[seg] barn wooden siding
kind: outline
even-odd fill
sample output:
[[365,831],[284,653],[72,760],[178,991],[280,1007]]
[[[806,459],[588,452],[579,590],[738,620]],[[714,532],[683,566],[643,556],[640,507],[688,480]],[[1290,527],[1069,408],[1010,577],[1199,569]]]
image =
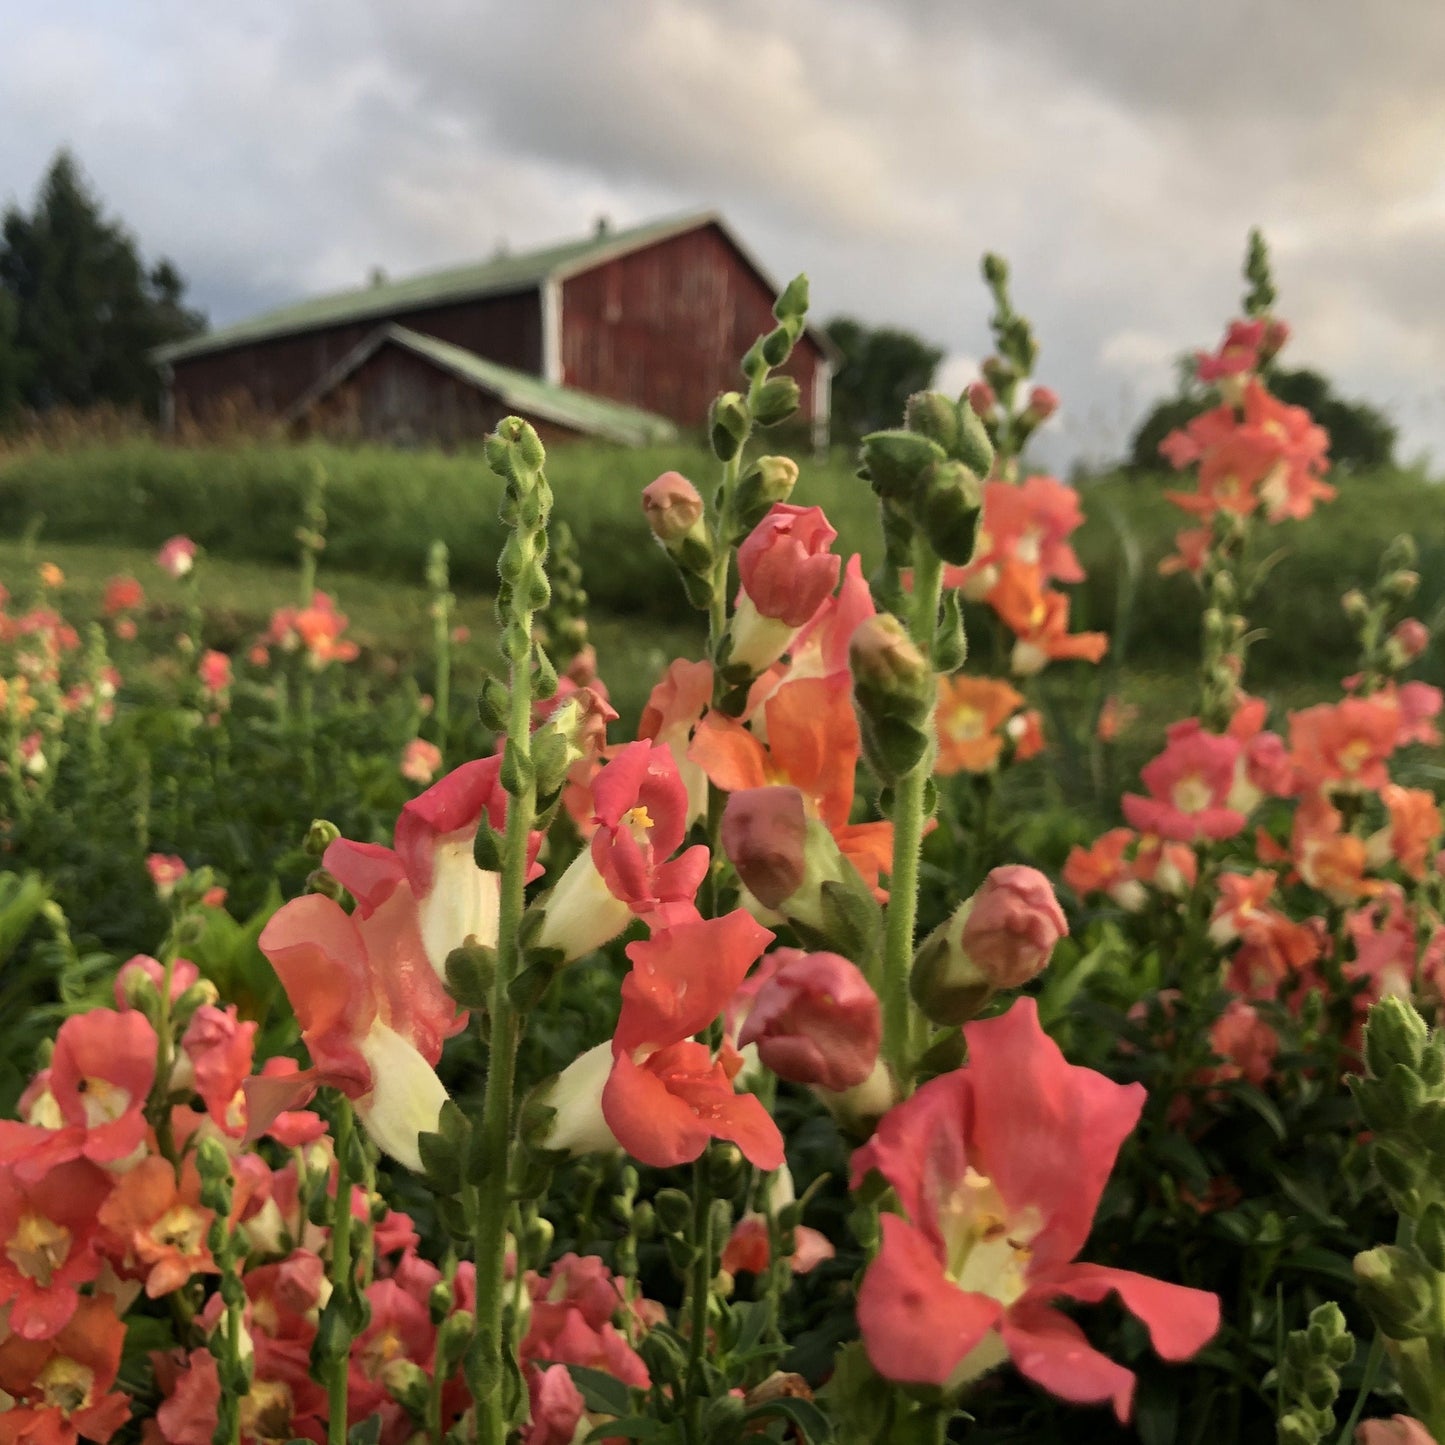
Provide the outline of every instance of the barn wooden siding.
[[[239,343],[222,351],[174,360],[173,392],[177,418],[202,422],[220,414],[239,396],[248,396],[253,407],[263,414],[282,414],[383,322],[394,321],[519,370],[539,374],[542,367],[542,329],[540,296],[535,287],[514,294],[461,301],[378,317],[368,317],[292,335]],[[426,386],[417,386],[414,393],[419,400],[427,394]]]
[[[508,415],[516,414],[516,409],[398,346],[384,346],[367,358],[344,382],[314,403],[293,427],[298,435],[320,435],[339,442],[373,442],[404,447],[439,445],[449,448],[483,440]],[[549,420],[527,416],[546,446],[578,439],[584,434]]]
[[[601,264],[561,282],[561,384],[655,412],[689,428],[700,428],[717,393],[744,388],[738,362],[758,336],[774,327],[772,291],[717,225],[708,224]],[[803,336],[784,370],[799,382],[802,395],[801,420],[814,421],[820,394],[816,379],[824,355],[814,338]]]

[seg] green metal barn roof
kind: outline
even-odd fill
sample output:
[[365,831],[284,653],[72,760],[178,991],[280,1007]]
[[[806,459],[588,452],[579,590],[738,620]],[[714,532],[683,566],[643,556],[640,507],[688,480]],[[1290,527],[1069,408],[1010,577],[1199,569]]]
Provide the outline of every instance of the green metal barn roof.
[[291,416],[298,416],[345,379],[382,346],[391,342],[407,349],[466,382],[498,397],[510,409],[587,434],[629,445],[642,445],[675,440],[678,431],[671,421],[652,413],[545,381],[539,377],[495,363],[465,349],[394,324],[382,326],[355,349],[292,408]]
[[385,281],[369,286],[303,301],[203,335],[159,348],[152,354],[158,362],[170,362],[256,341],[448,302],[528,289],[592,267],[621,254],[720,219],[715,212],[702,212],[614,232],[603,232],[582,240],[440,271],[400,281]]

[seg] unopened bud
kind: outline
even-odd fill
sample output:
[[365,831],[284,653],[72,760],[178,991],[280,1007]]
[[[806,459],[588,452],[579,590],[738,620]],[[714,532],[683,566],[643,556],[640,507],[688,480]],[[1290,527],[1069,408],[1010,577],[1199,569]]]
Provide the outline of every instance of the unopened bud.
[[1407,1340],[1419,1337],[1432,1312],[1433,1290],[1418,1261],[1404,1248],[1381,1245],[1357,1255],[1352,1263],[1361,1300],[1383,1333],[1393,1340]]
[[754,415],[757,424],[764,427],[774,426],[786,420],[796,412],[800,404],[801,394],[797,380],[788,376],[775,376],[769,378],[759,389],[755,402]]
[[1035,425],[1040,425],[1054,415],[1060,405],[1057,393],[1047,386],[1038,385],[1032,388],[1025,412],[1025,417]]
[[905,409],[905,423],[908,429],[934,441],[947,453],[954,454],[959,440],[960,420],[957,404],[947,396],[937,391],[921,391],[909,397]]
[[315,819],[310,825],[303,844],[304,851],[310,856],[318,858],[324,855],[327,848],[341,836],[339,827],[327,819]]
[[947,454],[939,444],[927,437],[911,431],[897,430],[874,433],[863,438],[861,450],[861,462],[868,478],[879,495],[904,501],[911,500],[921,488],[924,475],[931,466],[946,459]]
[[458,1310],[447,1318],[440,1326],[437,1338],[437,1369],[442,1376],[447,1376],[462,1358],[470,1344],[474,1328],[474,1315],[467,1310]]
[[767,908],[776,909],[802,886],[805,874],[805,849],[807,822],[802,793],[794,787],[768,786],[737,791],[728,796],[720,829],[723,847],[745,887]]
[[1383,1078],[1395,1064],[1402,1064],[1412,1070],[1419,1070],[1428,1034],[1425,1022],[1408,1001],[1388,994],[1370,1009],[1366,1023],[1364,1045],[1365,1056],[1369,1070],[1377,1078]]
[[454,1300],[452,1286],[443,1279],[431,1288],[428,1299],[429,1315],[433,1326],[439,1326],[450,1315]]
[[1370,608],[1369,600],[1359,588],[1353,588],[1344,593],[1341,599],[1342,610],[1351,621],[1360,622],[1368,615]]
[[712,404],[709,416],[709,434],[712,447],[719,460],[726,462],[732,460],[741,449],[750,429],[750,420],[745,401],[739,393],[734,391],[720,394]]
[[661,475],[642,490],[642,503],[645,515],[653,534],[668,549],[688,535],[706,537],[702,526],[705,513],[703,499],[693,484],[678,472],[670,471]]
[[768,455],[759,457],[740,479],[733,497],[733,509],[737,522],[736,539],[745,537],[764,519],[772,505],[787,502],[798,479],[799,468],[792,458]]
[[1387,642],[1387,648],[1396,667],[1407,666],[1423,655],[1429,645],[1430,635],[1428,627],[1417,618],[1405,618],[1393,629]]
[[913,508],[918,525],[934,551],[945,562],[957,566],[967,565],[973,558],[983,498],[982,485],[977,475],[962,462],[948,461],[930,468]]
[[996,395],[987,381],[980,379],[969,384],[965,391],[965,395],[973,411],[982,417],[992,412],[998,404]]
[[1396,601],[1405,601],[1413,597],[1419,587],[1420,579],[1418,572],[1406,569],[1399,569],[1387,575],[1383,580],[1381,587],[1386,596]]

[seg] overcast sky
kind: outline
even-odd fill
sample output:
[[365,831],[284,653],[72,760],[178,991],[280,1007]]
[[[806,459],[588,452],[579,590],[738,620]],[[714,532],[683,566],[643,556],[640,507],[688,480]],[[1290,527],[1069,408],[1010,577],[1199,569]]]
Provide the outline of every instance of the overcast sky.
[[1064,398],[1052,451],[1098,457],[1115,453],[1148,400],[1168,386],[1177,353],[1213,344],[1240,301],[1239,265],[1248,226],[1262,224],[1271,240],[1294,364],[1316,366],[1395,415],[1407,455],[1429,448],[1445,467],[1445,11],[1432,0],[468,0],[238,0],[226,6],[183,0],[11,0],[0,6],[0,200],[28,204],[54,150],[71,145],[109,210],[133,228],[147,256],[170,255],[215,325],[312,293],[362,283],[375,265],[395,276],[587,233],[601,213],[619,226],[698,208],[717,207],[779,280],[806,269],[820,320],[841,312],[913,329],[948,350],[944,379],[960,382],[988,344],[978,255],[995,248],[1013,261],[1016,301],[1033,318],[1044,349],[1039,372]]

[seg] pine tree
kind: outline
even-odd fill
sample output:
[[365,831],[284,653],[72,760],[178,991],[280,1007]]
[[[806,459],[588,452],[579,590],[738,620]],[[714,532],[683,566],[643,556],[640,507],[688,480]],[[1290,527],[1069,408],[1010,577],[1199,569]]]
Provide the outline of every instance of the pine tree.
[[6,211],[0,231],[0,294],[13,310],[13,345],[7,348],[3,312],[0,316],[0,409],[3,405],[7,350],[19,354],[12,362],[21,403],[40,412],[58,406],[82,408],[104,402],[155,411],[160,397],[160,377],[148,354],[156,346],[203,330],[205,318],[183,305],[184,283],[173,265],[164,259],[147,271],[130,231],[106,217],[73,156],[63,149],[51,164],[29,216],[13,205]]

